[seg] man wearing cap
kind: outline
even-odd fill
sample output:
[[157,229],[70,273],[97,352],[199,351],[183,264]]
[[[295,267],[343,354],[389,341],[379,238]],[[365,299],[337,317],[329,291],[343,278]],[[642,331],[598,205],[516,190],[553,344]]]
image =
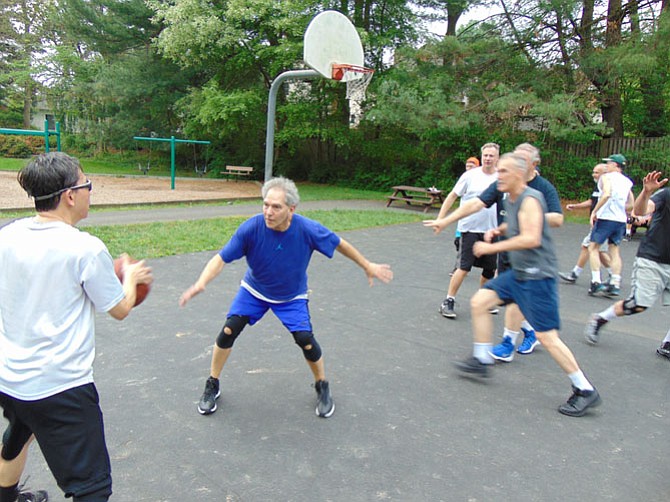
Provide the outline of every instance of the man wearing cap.
[[[603,159],[607,164],[607,172],[599,178],[601,195],[591,214],[591,224],[593,228],[591,234],[591,242],[589,246],[589,258],[592,275],[592,279],[589,291],[589,295],[593,296],[601,294],[612,297],[620,295],[620,290],[622,263],[619,250],[619,246],[625,234],[627,217],[627,206],[632,208],[633,198],[631,190],[633,182],[621,173],[627,164],[624,156],[620,154],[615,154]],[[600,274],[600,258],[599,254],[600,246],[608,241],[612,273],[610,283],[607,287],[602,284]]]

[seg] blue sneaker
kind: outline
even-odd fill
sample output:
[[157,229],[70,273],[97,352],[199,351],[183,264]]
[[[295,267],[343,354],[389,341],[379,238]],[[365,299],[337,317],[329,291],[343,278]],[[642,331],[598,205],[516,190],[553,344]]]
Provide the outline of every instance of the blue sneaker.
[[489,352],[494,359],[499,361],[508,362],[512,362],[514,355],[514,344],[509,336],[504,336],[501,343],[493,347]]
[[524,339],[516,351],[521,354],[529,354],[533,352],[535,348],[540,342],[536,339],[535,330],[528,330],[524,328],[520,328],[524,335]]

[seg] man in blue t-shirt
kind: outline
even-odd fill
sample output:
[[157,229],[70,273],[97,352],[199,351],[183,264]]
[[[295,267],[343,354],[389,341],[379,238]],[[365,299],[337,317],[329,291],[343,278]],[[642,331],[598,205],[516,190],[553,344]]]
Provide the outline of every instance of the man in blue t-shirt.
[[230,307],[226,321],[214,344],[209,378],[198,406],[199,413],[206,415],[216,412],[216,400],[220,396],[219,377],[236,339],[247,324],[252,325],[259,321],[267,311],[271,310],[292,334],[296,343],[300,348],[314,376],[317,395],[316,415],[327,419],[333,414],[335,407],[326,378],[321,349],[313,334],[308,305],[307,269],[313,252],[317,251],[331,259],[336,250],[357,264],[365,271],[371,287],[375,278],[387,283],[392,280],[393,274],[389,265],[370,262],[352,245],[319,223],[295,213],[299,198],[298,190],[291,180],[279,176],[267,182],[262,187],[263,213],[249,219],[240,226],[230,240],[206,265],[196,282],[182,294],[179,302],[182,307],[194,296],[200,293],[223,269],[226,264],[245,257],[248,267],[237,294]]

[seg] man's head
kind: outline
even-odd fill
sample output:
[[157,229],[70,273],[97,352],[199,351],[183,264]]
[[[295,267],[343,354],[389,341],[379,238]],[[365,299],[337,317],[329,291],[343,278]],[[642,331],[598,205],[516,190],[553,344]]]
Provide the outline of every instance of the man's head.
[[515,148],[514,153],[520,155],[526,159],[527,165],[527,175],[526,180],[531,181],[536,175],[536,168],[540,161],[540,156],[539,149],[532,145],[528,143],[522,143]]
[[483,170],[489,173],[493,171],[498,161],[500,148],[498,144],[494,143],[485,143],[481,148],[481,152],[482,164]]
[[473,168],[481,166],[478,158],[476,157],[471,157],[466,160],[465,167],[467,172],[468,171]]
[[284,231],[289,228],[295,209],[299,202],[299,197],[298,190],[293,181],[283,177],[278,177],[270,180],[265,183],[262,188],[263,206],[263,212],[266,226],[271,230],[280,231]]
[[611,172],[617,169],[621,171],[625,169],[627,162],[626,158],[621,154],[614,154],[602,159],[603,161],[607,163],[608,171]]
[[594,167],[592,173],[593,178],[595,182],[599,182],[598,181],[603,174],[607,172],[607,164],[601,163],[594,165]]
[[526,184],[526,180],[528,169],[528,161],[526,156],[516,152],[503,154],[500,158],[497,165],[498,175],[497,187],[501,192],[512,193],[519,192]]
[[35,209],[40,212],[56,210],[65,198],[68,204],[80,212],[86,218],[90,201],[89,193],[91,189],[91,184],[85,177],[78,160],[61,152],[52,152],[39,155],[33,159],[18,173],[17,178],[19,183],[29,196],[35,198]]

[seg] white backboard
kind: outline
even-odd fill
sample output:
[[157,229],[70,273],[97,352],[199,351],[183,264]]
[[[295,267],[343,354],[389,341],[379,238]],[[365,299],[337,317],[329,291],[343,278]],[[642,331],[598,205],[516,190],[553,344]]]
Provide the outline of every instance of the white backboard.
[[332,79],[332,64],[349,64],[359,66],[364,66],[364,56],[362,44],[356,28],[347,17],[338,11],[329,10],[321,13],[314,17],[307,28],[304,37],[304,62],[326,78]]

